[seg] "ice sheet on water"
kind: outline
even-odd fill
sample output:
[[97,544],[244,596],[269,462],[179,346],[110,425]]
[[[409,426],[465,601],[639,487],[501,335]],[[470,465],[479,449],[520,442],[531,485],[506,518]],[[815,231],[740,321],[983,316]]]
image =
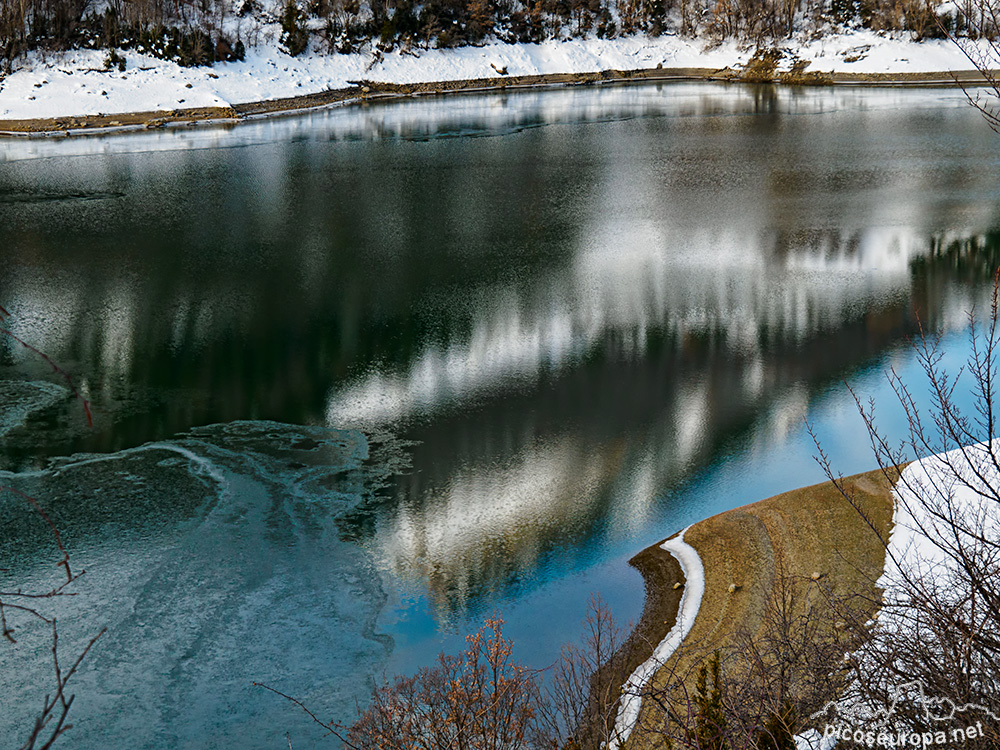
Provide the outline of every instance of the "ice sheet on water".
[[69,395],[69,390],[61,386],[43,381],[2,381],[0,385],[0,403],[3,407],[0,411],[0,437],[23,425],[29,416],[48,407]]
[[[358,432],[260,422],[239,422],[200,428],[178,438],[106,455],[78,455],[56,461],[43,471],[0,475],[0,482],[40,497],[61,528],[77,568],[87,568],[78,597],[58,603],[62,642],[67,654],[100,628],[109,627],[76,683],[74,744],[81,747],[276,747],[287,731],[305,740],[316,737],[307,717],[277,697],[250,684],[257,680],[306,700],[322,717],[350,719],[356,699],[364,700],[369,680],[392,648],[391,639],[375,633],[376,618],[385,599],[380,579],[363,548],[346,540],[337,518],[366,501],[386,478],[385,462],[370,460],[368,440]],[[0,554],[19,583],[41,588],[53,580],[54,549],[40,520],[13,495],[0,495]],[[6,649],[0,687],[13,709],[0,712],[0,735],[19,736],[50,679],[42,631],[25,627],[18,649]]]

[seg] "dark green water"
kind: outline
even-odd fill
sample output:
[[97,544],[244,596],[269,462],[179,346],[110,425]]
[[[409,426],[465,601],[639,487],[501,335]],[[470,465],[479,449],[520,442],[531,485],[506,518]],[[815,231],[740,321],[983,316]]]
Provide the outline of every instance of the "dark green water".
[[[74,559],[89,570],[78,597],[60,610],[68,648],[104,624],[110,628],[80,678],[73,739],[79,747],[278,747],[290,730],[297,747],[324,746],[306,719],[249,682],[261,680],[308,700],[321,715],[347,719],[375,673],[416,668],[500,608],[525,659],[542,666],[576,633],[591,591],[607,597],[622,620],[639,616],[643,584],[625,562],[631,554],[702,516],[822,479],[801,423],[810,418],[844,473],[871,468],[842,380],[884,398],[878,374],[888,363],[913,370],[904,342],[918,325],[945,332],[956,362],[963,356],[964,311],[981,297],[999,257],[1000,161],[996,138],[957,92],[836,89],[793,91],[688,84],[416,101],[243,126],[74,141],[0,144],[0,304],[11,313],[5,325],[68,371],[96,416],[93,428],[63,378],[9,337],[0,338],[0,480],[41,498],[64,531]],[[0,551],[11,580],[45,585],[55,562],[46,529],[13,494],[0,499]],[[0,735],[18,732],[45,683],[44,641],[26,634],[24,648],[2,652]]]

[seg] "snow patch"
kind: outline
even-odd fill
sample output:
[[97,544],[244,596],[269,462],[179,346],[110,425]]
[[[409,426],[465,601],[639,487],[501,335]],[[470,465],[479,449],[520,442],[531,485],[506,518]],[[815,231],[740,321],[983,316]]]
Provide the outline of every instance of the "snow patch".
[[[896,504],[883,574],[876,585],[884,589],[883,599],[887,606],[879,614],[880,627],[889,632],[901,632],[910,627],[914,620],[898,607],[908,600],[905,581],[920,578],[934,582],[938,591],[946,591],[962,578],[959,569],[959,550],[979,548],[982,543],[965,530],[982,529],[985,539],[994,540],[1000,537],[1000,505],[996,500],[1000,486],[1000,468],[995,464],[988,442],[915,461],[905,468],[894,490]],[[951,527],[948,518],[956,519],[959,530]]]
[[831,736],[825,737],[813,728],[803,733],[794,737],[796,750],[832,750],[836,747],[837,739]]
[[[956,600],[961,595],[959,549],[973,549],[982,543],[966,530],[979,529],[988,540],[1000,539],[1000,505],[997,501],[1000,484],[1000,467],[995,463],[988,443],[982,443],[913,461],[904,469],[893,490],[895,506],[883,573],[875,584],[883,590],[883,607],[876,616],[881,639],[890,641],[898,634],[909,642],[918,623],[915,611],[909,608],[908,580],[922,580],[939,594],[953,590],[956,609],[969,610],[969,603]],[[867,706],[859,692],[849,687],[836,703],[839,714],[865,721],[872,718],[873,711],[888,708]],[[829,750],[837,746],[836,737],[823,737],[814,729],[795,737],[797,750]],[[966,610],[965,616],[977,629],[990,628],[997,634],[997,626]],[[856,654],[864,671],[867,657],[862,650]],[[953,528],[947,519],[954,519],[959,527]]]
[[607,746],[608,750],[618,750],[628,739],[638,719],[641,706],[641,690],[656,672],[677,649],[693,627],[705,590],[704,566],[696,550],[683,540],[689,526],[678,535],[662,543],[660,547],[673,555],[680,565],[686,580],[674,625],[648,660],[638,666],[623,686],[623,693],[615,725],[613,737]]

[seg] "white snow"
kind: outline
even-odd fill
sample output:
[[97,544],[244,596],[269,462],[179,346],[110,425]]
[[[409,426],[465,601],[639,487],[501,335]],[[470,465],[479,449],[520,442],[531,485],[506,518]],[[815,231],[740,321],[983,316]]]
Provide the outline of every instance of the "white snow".
[[638,666],[623,686],[623,692],[613,736],[607,746],[608,750],[618,750],[627,740],[638,719],[641,706],[641,691],[649,680],[683,642],[693,626],[704,594],[705,586],[704,567],[696,550],[683,540],[687,529],[661,544],[661,548],[671,553],[680,565],[686,580],[674,625],[655,650],[650,658]]
[[837,739],[831,736],[824,737],[820,732],[815,729],[810,729],[805,732],[794,737],[796,745],[796,750],[832,750],[836,747]]
[[[333,55],[309,53],[293,59],[271,43],[248,48],[245,61],[192,68],[126,51],[126,70],[103,70],[107,51],[80,50],[64,53],[32,54],[21,68],[0,81],[0,119],[24,119],[182,109],[237,104],[343,88],[358,80],[410,83],[500,77],[496,70],[506,68],[508,76],[595,72],[612,69],[697,67],[721,69],[745,64],[751,53],[732,42],[710,47],[702,40],[671,36],[656,37],[635,36],[610,40],[592,39],[509,45],[501,43],[445,50],[394,51],[377,59],[368,53]],[[943,39],[917,43],[869,31],[830,35],[817,41],[784,45],[802,60],[811,60],[810,71],[881,72],[935,72],[973,68],[958,46]]]
[[[896,501],[883,574],[875,584],[884,589],[883,607],[876,616],[878,632],[875,645],[892,642],[900,636],[909,641],[926,626],[909,604],[911,587],[907,582],[919,581],[922,590],[935,592],[940,601],[951,601],[976,631],[987,629],[997,636],[998,626],[976,611],[974,605],[960,599],[964,588],[958,549],[983,550],[981,559],[995,557],[996,546],[984,550],[983,543],[967,532],[978,529],[993,546],[1000,537],[1000,469],[986,443],[953,450],[912,462],[904,470],[893,491]],[[850,686],[835,704],[840,715],[862,722],[889,707],[868,705],[861,693]],[[822,736],[814,729],[795,737],[797,750],[829,750],[837,746],[836,738]],[[855,653],[863,671],[869,658],[863,650]],[[933,643],[933,635],[926,642]]]
[[[962,594],[954,585],[963,579],[959,568],[960,550],[982,548],[982,543],[966,532],[981,529],[984,538],[992,541],[1000,539],[1000,503],[998,499],[1000,472],[988,445],[984,443],[915,461],[904,470],[894,490],[897,499],[884,570],[876,585],[884,589],[885,608],[880,612],[879,623],[884,633],[903,632],[911,627],[912,618],[905,609],[894,607],[907,601],[905,580],[921,580],[948,598]],[[966,614],[980,627],[990,627],[973,613]],[[955,601],[956,606],[964,608],[968,603]],[[950,520],[955,520],[958,531],[952,527]]]
[[[797,52],[800,59],[812,61],[807,70],[812,71],[858,73],[921,73],[970,70],[974,67],[965,54],[954,42],[942,39],[919,42],[910,41],[908,37],[895,37],[865,30],[843,35],[831,35],[809,43],[799,48]],[[985,45],[976,46],[986,52]]]

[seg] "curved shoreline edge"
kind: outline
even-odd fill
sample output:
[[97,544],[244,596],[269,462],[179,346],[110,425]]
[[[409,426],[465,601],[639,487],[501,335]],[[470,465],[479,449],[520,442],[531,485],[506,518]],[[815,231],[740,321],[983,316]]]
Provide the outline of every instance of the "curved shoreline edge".
[[197,125],[210,126],[230,126],[269,117],[291,116],[342,106],[415,97],[572,87],[586,85],[618,85],[642,83],[699,81],[788,85],[858,85],[880,87],[977,87],[990,85],[985,76],[976,70],[911,73],[810,73],[795,78],[782,73],[771,78],[759,79],[734,68],[642,68],[631,70],[607,70],[591,73],[563,73],[401,84],[364,81],[354,86],[291,97],[236,104],[229,107],[207,107],[99,115],[86,115],[20,120],[0,120],[0,138],[43,138],[136,132],[151,129]]
[[652,655],[635,669],[623,686],[622,698],[608,750],[619,750],[621,744],[627,741],[639,718],[642,700],[641,693],[642,689],[682,643],[693,627],[705,590],[704,566],[698,552],[683,539],[690,526],[658,546],[668,552],[677,560],[686,579],[674,624],[664,638],[655,648]]
[[[673,657],[658,650],[673,634],[681,618],[681,602],[675,596],[673,611],[664,610],[678,576],[664,581],[657,567],[671,564],[682,572],[675,555],[677,535],[647,548],[629,562],[643,574],[647,597],[641,620],[629,638],[629,659],[635,676],[646,664],[652,667],[644,685],[662,680],[660,665],[666,660],[671,674],[693,679],[701,659],[728,643],[739,632],[758,632],[767,603],[772,594],[780,572],[808,583],[822,583],[832,590],[872,601],[882,593],[877,583],[885,567],[885,549],[872,527],[886,540],[892,528],[896,504],[894,485],[904,465],[892,470],[895,478],[879,469],[841,479],[854,501],[868,516],[867,522],[829,481],[767,498],[709,517],[684,529],[682,543],[693,550],[700,564],[703,591],[691,626],[670,650]],[[643,714],[637,700],[624,714],[630,684],[622,674],[623,696],[615,724],[616,733],[626,715],[634,726]],[[626,744],[627,733],[608,746],[617,750]]]

